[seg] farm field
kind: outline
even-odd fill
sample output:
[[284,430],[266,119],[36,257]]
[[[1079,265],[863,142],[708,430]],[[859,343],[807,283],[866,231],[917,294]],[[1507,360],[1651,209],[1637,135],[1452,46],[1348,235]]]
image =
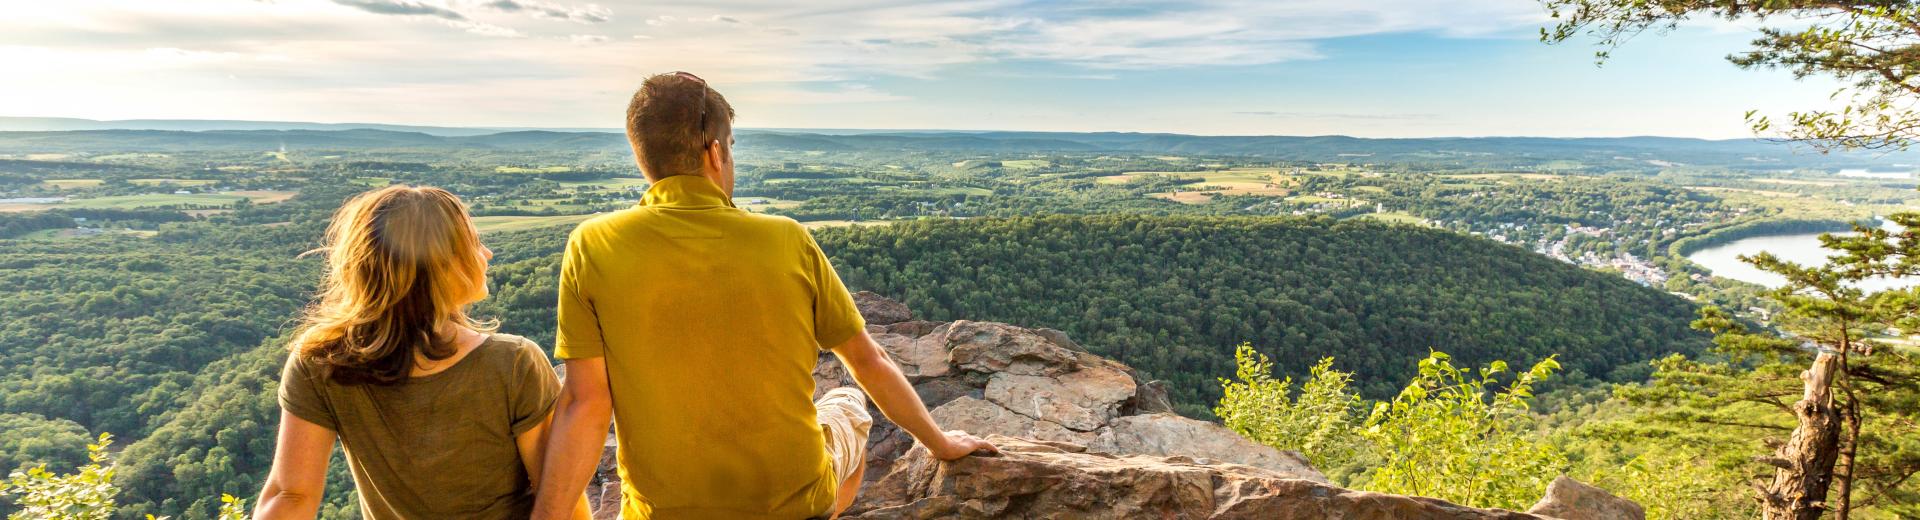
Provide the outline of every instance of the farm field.
[[1566,175],[1538,173],[1519,173],[1489,173],[1445,175],[1444,178],[1465,179],[1492,179],[1513,178],[1531,180],[1560,180],[1566,177]]
[[1745,193],[1769,197],[1783,197],[1787,198],[1800,197],[1803,195],[1797,193],[1780,191],[1737,188],[1709,186],[1689,186],[1686,188],[1695,190],[1713,192],[1732,192]]
[[1364,214],[1354,218],[1360,218],[1392,223],[1398,223],[1422,225],[1427,225],[1425,220],[1417,216],[1402,212],[1373,213]]
[[126,209],[186,206],[213,206],[224,207],[248,198],[240,195],[212,194],[143,194],[141,195],[113,196],[82,199],[73,199],[61,204],[46,205],[41,209],[50,209],[55,207],[93,209]]
[[1814,181],[1787,179],[1752,179],[1751,181],[1756,183],[1788,185],[1813,186],[1828,187],[1839,186],[1845,183],[1837,181]]
[[508,166],[499,166],[495,168],[495,172],[500,173],[564,173],[573,171],[572,167],[563,166],[528,167]]
[[571,226],[592,218],[596,214],[585,214],[583,215],[534,216],[481,216],[473,218],[475,227],[482,233],[518,231],[561,226]]
[[876,220],[870,221],[828,220],[802,222],[803,226],[809,229],[825,228],[830,227],[859,226],[868,226],[889,225],[895,221]]
[[1194,172],[1130,172],[1097,178],[1096,182],[1106,184],[1125,184],[1147,175],[1161,175],[1198,180],[1180,191],[1156,193],[1150,196],[1188,204],[1201,204],[1211,201],[1215,196],[1228,195],[1252,195],[1283,196],[1291,192],[1288,187],[1290,178],[1275,168],[1237,168],[1225,170]]
[[104,180],[100,179],[50,179],[42,181],[42,184],[62,190],[98,187],[104,184]]
[[157,186],[168,185],[185,187],[202,186],[214,184],[215,180],[193,179],[146,178],[144,179],[129,179],[129,183],[140,186]]
[[560,186],[584,191],[633,191],[644,190],[649,184],[644,178],[636,177],[618,177],[581,181],[556,181]]
[[298,193],[294,191],[265,190],[243,190],[239,191],[224,192],[221,194],[237,195],[248,199],[255,204],[269,204],[283,202],[290,199]]

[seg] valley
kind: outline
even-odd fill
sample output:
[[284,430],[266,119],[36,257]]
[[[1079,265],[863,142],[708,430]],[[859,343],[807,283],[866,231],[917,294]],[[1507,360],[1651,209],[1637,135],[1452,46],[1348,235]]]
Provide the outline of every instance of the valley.
[[[1450,352],[1464,365],[1556,359],[1567,368],[1544,386],[1540,420],[1605,403],[1609,385],[1644,382],[1665,355],[1708,353],[1711,335],[1688,328],[1698,306],[1716,303],[1760,324],[1779,309],[1752,284],[1717,276],[1688,255],[1763,234],[1822,231],[1920,206],[1913,179],[1887,173],[1892,156],[1779,154],[1746,141],[1655,140],[1216,138],[1164,134],[940,133],[843,135],[742,131],[735,205],[749,211],[790,217],[812,228],[851,288],[895,297],[933,320],[991,320],[1064,330],[1090,351],[1122,362],[1163,383],[1178,413],[1210,421],[1240,343],[1280,361],[1275,375],[1306,378],[1310,360],[1332,355],[1364,399],[1391,399],[1431,349]],[[454,136],[361,129],[185,132],[0,132],[0,383],[0,467],[78,464],[90,434],[113,432],[127,453],[121,475],[126,511],[202,518],[217,507],[220,493],[253,493],[272,452],[273,388],[289,326],[319,278],[312,250],[329,214],[351,194],[392,183],[442,186],[464,197],[494,258],[491,296],[476,312],[550,346],[558,253],[572,224],[632,205],[646,189],[619,135],[530,131]],[[323,517],[340,518],[352,509],[339,492]],[[345,465],[335,464],[334,485],[346,485]]]

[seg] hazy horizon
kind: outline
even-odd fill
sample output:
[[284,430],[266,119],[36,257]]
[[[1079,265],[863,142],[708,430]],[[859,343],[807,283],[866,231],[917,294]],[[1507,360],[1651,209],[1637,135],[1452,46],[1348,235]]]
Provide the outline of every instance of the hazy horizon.
[[[366,129],[400,131],[411,129],[434,129],[468,131],[461,135],[521,131],[625,133],[623,128],[542,127],[499,125],[439,125],[357,121],[298,121],[276,120],[146,118],[106,120],[55,116],[19,116],[0,114],[0,132],[17,131],[155,130],[168,131],[249,130],[302,129],[290,127],[323,125],[334,128],[315,128],[310,130],[335,130]],[[954,128],[921,128],[741,127],[735,130],[754,132],[784,132],[847,135],[893,133],[978,133],[1101,134],[1159,134],[1204,137],[1286,137],[1303,138],[1342,137],[1364,139],[1624,139],[1640,138],[1693,139],[1716,141],[1768,140],[1763,136],[1707,137],[1650,134],[1628,135],[1575,135],[1555,136],[1512,134],[1468,135],[1418,135],[1383,137],[1342,134],[1213,134],[1157,131],[1065,130],[1028,130],[997,128],[974,129]],[[59,120],[99,124],[97,128],[21,128],[21,119]],[[217,127],[220,122],[268,128],[211,128],[189,129],[164,127],[183,124],[204,124]],[[143,125],[111,126],[116,123],[147,123]],[[1781,141],[1781,145],[1795,145],[1790,141]]]

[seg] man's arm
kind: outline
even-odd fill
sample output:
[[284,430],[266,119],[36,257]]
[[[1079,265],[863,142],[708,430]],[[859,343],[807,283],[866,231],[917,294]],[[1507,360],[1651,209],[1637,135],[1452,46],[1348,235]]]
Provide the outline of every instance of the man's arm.
[[533,518],[537,520],[567,520],[572,518],[601,456],[611,419],[612,405],[604,357],[566,360],[566,377],[557,403],[546,448]]
[[998,453],[997,448],[985,441],[963,432],[945,432],[941,431],[908,381],[883,348],[878,345],[865,330],[861,330],[843,344],[831,349],[884,415],[925,445],[934,456],[942,460],[954,460],[976,453]]
[[[516,447],[521,456],[523,465],[528,473],[531,486],[537,490],[541,482],[541,475],[545,471],[544,460],[550,441],[552,418],[551,413],[539,424],[516,438]],[[571,517],[574,520],[591,520],[591,512],[587,505],[586,496],[581,494]]]

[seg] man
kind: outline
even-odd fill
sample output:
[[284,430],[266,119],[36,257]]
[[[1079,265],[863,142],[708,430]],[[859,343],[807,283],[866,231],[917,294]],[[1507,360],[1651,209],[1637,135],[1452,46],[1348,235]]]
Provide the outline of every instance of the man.
[[791,219],[754,214],[733,205],[732,108],[718,92],[690,73],[648,77],[627,107],[627,133],[639,167],[652,184],[637,207],[590,219],[571,234],[560,271],[556,357],[565,360],[567,375],[556,409],[534,519],[562,519],[571,511],[595,468],[611,414],[617,437],[623,519],[834,517],[852,503],[862,479],[869,418],[860,389],[836,388],[814,403],[812,372],[820,349],[829,347],[887,416],[945,461],[995,448],[964,433],[941,431],[889,356],[871,339],[846,289],[807,230]]

